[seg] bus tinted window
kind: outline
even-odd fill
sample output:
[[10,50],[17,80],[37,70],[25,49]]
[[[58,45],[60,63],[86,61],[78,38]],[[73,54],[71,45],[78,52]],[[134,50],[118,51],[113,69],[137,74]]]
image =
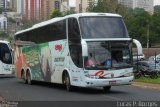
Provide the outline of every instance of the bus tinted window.
[[32,30],[25,33],[24,33],[17,35],[15,39],[22,41],[25,41],[27,43],[33,43],[37,44],[47,42],[59,40],[66,39],[66,20],[63,20],[55,23],[53,23],[49,25],[45,26],[35,29]]
[[73,18],[69,18],[68,21],[68,35],[69,41],[70,45],[69,43],[70,54],[72,59],[74,63],[77,67],[83,67],[82,52],[82,47],[80,43],[81,43],[80,31],[79,28],[78,24],[77,19]]
[[35,42],[37,43],[41,43],[46,42],[59,40],[66,39],[66,21],[64,20],[62,21],[61,21],[51,24],[50,25],[39,28],[36,33],[36,37],[40,39],[39,40]]
[[80,19],[80,23],[82,36],[84,39],[99,38],[128,38],[129,36],[123,21],[122,18],[118,17],[83,17],[81,18]]
[[3,63],[8,64],[12,64],[12,59],[11,52],[7,44],[0,43],[0,59]]
[[69,18],[68,21],[68,37],[70,42],[76,43],[80,43],[81,36],[80,38],[80,32],[77,20],[74,18]]
[[76,66],[82,68],[83,66],[82,53],[82,46],[79,44],[74,44],[69,46],[70,51],[70,55],[72,59],[72,60]]
[[66,39],[66,20],[62,20],[64,21],[61,21],[51,24],[49,29],[50,31],[49,30],[50,34],[50,37],[49,38],[54,41],[57,40]]

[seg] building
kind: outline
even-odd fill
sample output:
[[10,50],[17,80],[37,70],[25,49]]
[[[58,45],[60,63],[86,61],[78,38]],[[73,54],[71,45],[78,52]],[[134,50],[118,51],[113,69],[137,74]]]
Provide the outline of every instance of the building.
[[98,0],[62,0],[61,7],[61,11],[73,10],[78,13],[81,12],[86,12],[88,7],[94,3],[98,2],[96,1]]
[[32,20],[32,21],[36,20],[40,20],[41,14],[41,8],[43,4],[43,1],[45,0],[25,0],[24,3],[24,8],[25,18],[28,20]]
[[7,5],[8,1],[6,0],[0,0],[0,8],[6,9],[7,7]]
[[10,0],[9,4],[9,8],[13,11],[16,12],[17,10],[17,0]]
[[17,7],[17,13],[23,15],[25,14],[25,10],[24,3],[25,5],[25,0],[16,0],[17,5],[16,3]]
[[154,11],[154,0],[138,0],[138,4],[137,4],[139,8],[142,8],[147,11],[151,13],[155,12]]
[[1,15],[0,16],[0,30],[3,31],[7,29],[7,18],[5,16]]
[[55,0],[46,0],[45,3],[45,9],[44,14],[46,15],[45,19],[49,19],[50,17],[50,16],[54,10],[54,6]]
[[154,0],[118,0],[119,2],[120,3],[124,5],[133,9],[136,8],[143,8],[144,10],[149,12],[152,13],[154,12]]
[[52,13],[55,9],[59,9],[62,12],[66,12],[72,10],[78,13],[79,12],[86,12],[87,8],[92,4],[92,2],[98,1],[96,0],[10,0],[10,8],[11,6],[14,10],[15,3],[17,6],[17,13],[23,16],[23,18],[27,19],[28,20],[37,22],[42,21],[49,19]]
[[24,8],[25,12],[26,19],[30,20],[41,21],[49,19],[51,14],[52,13],[54,9],[60,9],[60,1],[62,0],[25,0],[25,7],[24,5],[25,9]]

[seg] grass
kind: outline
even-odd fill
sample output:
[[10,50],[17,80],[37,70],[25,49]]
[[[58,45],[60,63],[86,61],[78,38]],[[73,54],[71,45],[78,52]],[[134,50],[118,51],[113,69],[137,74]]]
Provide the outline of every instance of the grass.
[[148,77],[142,77],[138,79],[135,79],[136,82],[138,82],[151,83],[160,84],[160,76],[156,79],[152,79]]

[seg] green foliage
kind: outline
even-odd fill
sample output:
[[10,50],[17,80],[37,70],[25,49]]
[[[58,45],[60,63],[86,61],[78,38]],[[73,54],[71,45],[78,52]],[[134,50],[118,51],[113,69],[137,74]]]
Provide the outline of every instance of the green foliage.
[[4,39],[9,37],[8,33],[7,33],[3,31],[1,31],[0,34],[0,38],[4,38]]
[[28,20],[24,20],[26,19],[22,20],[22,22],[21,29],[18,30],[21,30],[26,29],[32,27],[33,26],[33,22]]
[[54,10],[52,14],[51,13],[51,18],[60,17],[64,16],[63,15],[61,11],[59,10]]
[[71,11],[67,11],[63,13],[63,17],[64,16],[72,14],[75,14],[76,12],[72,10]]
[[159,78],[155,79],[152,79],[148,77],[142,77],[138,79],[134,80],[137,82],[152,83],[158,83],[159,85],[160,81],[160,76],[159,74]]
[[158,5],[154,7],[155,14],[156,13],[160,13],[160,5]]
[[60,10],[54,10],[51,15],[51,18],[60,17],[66,16],[67,15],[74,14],[77,13],[73,10],[68,11],[60,12]]
[[0,8],[0,13],[1,15],[4,9],[2,8]]
[[97,5],[93,5],[87,9],[89,10],[87,11],[98,12],[102,12],[115,13],[117,9],[119,4],[118,5],[118,0],[98,0],[98,1]]
[[160,13],[155,13],[152,17],[151,25],[150,28],[151,36],[149,37],[153,37],[151,39],[153,42],[160,43],[160,38],[159,40],[160,36]]
[[147,30],[149,29],[148,26],[150,26],[151,18],[150,14],[142,9],[135,9],[134,11],[133,9],[133,14],[132,18],[128,19],[128,21],[126,23],[129,33],[131,37],[137,39],[141,42],[143,46],[146,46],[147,40]]
[[8,17],[8,21],[12,23],[16,23],[16,20],[12,19],[14,18]]

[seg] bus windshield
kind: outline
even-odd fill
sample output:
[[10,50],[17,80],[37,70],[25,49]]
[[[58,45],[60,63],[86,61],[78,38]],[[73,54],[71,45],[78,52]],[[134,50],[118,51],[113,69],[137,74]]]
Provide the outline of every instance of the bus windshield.
[[0,44],[0,59],[3,63],[8,64],[12,64],[12,58],[11,51],[8,46],[7,44],[1,43]]
[[95,17],[82,17],[79,19],[80,23],[81,32],[82,36],[83,39],[100,38],[129,38],[128,33],[126,29],[126,27],[121,17],[102,17],[99,16]]
[[84,60],[84,64],[86,69],[118,69],[127,68],[132,67],[132,55],[130,49],[131,51],[131,42],[113,41],[103,41],[99,42],[87,42],[88,48],[88,57],[85,57]]

